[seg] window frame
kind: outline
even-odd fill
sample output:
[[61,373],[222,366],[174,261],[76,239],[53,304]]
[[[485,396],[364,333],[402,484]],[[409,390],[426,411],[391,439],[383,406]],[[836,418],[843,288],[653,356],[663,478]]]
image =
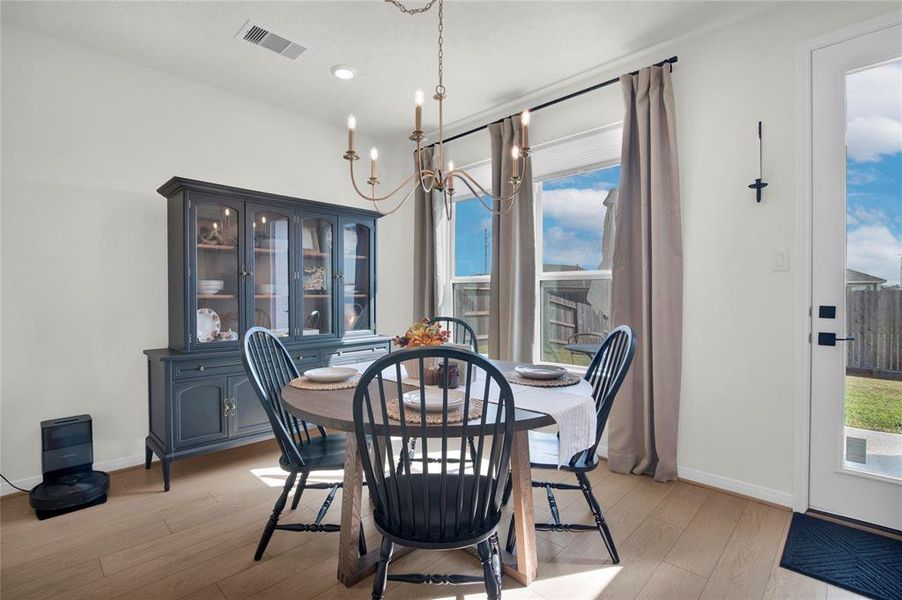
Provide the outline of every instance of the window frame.
[[547,181],[561,179],[594,171],[615,167],[621,164],[620,156],[616,158],[598,162],[585,166],[555,172],[533,180],[534,200],[534,213],[536,276],[535,286],[536,310],[534,326],[533,363],[560,366],[577,373],[584,374],[588,367],[566,363],[558,363],[542,359],[542,325],[541,286],[545,281],[601,280],[612,280],[612,271],[599,269],[576,271],[544,271],[544,265],[543,228],[544,206],[542,184]]

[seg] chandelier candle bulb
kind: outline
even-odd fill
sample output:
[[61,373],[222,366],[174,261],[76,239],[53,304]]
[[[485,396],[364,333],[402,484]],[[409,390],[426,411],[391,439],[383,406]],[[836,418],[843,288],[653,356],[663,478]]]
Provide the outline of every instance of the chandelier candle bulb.
[[447,188],[449,193],[453,194],[454,190],[454,181],[453,177],[454,169],[454,165],[453,161],[448,161],[447,183]]
[[422,107],[424,100],[424,95],[421,89],[415,92],[415,131],[422,131]]
[[377,168],[378,150],[374,147],[370,149],[371,167],[371,178],[375,179],[377,175]]
[[516,179],[519,175],[520,149],[518,146],[513,146],[511,151],[513,167],[512,166],[513,172],[512,177]]
[[529,110],[524,110],[521,114],[521,146],[525,149],[529,147],[528,138],[528,129],[530,121],[530,114]]
[[352,114],[347,118],[348,136],[348,152],[351,153],[354,151],[354,135],[356,127],[356,117]]

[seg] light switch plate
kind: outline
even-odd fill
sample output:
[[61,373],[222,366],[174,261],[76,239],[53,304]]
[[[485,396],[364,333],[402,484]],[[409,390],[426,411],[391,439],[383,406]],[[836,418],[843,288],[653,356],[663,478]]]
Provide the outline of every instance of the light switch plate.
[[789,251],[785,249],[774,251],[771,266],[771,272],[785,272],[789,271]]

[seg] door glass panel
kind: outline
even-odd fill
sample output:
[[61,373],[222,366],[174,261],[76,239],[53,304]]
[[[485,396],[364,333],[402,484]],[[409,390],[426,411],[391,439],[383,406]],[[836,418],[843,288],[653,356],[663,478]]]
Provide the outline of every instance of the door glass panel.
[[302,317],[303,321],[302,335],[319,335],[333,332],[332,302],[333,296],[333,264],[334,250],[333,246],[334,226],[329,220],[321,218],[308,218],[303,220],[302,233],[303,292],[304,296]]
[[342,282],[343,286],[343,318],[346,331],[370,329],[370,260],[370,229],[366,225],[350,223],[344,226],[344,261]]
[[899,285],[902,274],[902,134],[902,58],[849,74],[846,78],[846,195],[847,199],[846,316],[846,376],[844,436],[845,468],[902,480],[902,290]]
[[235,208],[209,203],[198,203],[196,210],[196,238],[197,298],[196,339],[199,344],[238,340],[239,332],[239,279],[240,259],[238,245],[240,226],[240,214]]
[[252,227],[254,239],[254,324],[269,329],[279,336],[288,336],[290,332],[289,312],[290,304],[289,237],[290,220],[289,216],[273,211],[256,211]]

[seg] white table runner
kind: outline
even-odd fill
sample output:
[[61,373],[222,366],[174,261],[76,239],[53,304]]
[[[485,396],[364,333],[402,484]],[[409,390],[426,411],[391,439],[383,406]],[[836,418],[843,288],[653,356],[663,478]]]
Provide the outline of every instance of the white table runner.
[[[581,379],[579,383],[571,386],[548,388],[510,384],[513,394],[515,406],[520,409],[546,414],[552,417],[558,426],[559,438],[558,466],[567,464],[575,454],[590,447],[595,442],[596,428],[596,412],[591,385],[586,381]],[[347,365],[363,372],[373,363],[370,361]],[[499,393],[497,386],[490,387],[489,401],[497,401]],[[383,375],[386,380],[395,380],[395,368],[384,370]],[[473,388],[483,390],[475,386],[475,382],[484,381],[482,371],[477,368]],[[402,381],[407,371],[402,371]]]

